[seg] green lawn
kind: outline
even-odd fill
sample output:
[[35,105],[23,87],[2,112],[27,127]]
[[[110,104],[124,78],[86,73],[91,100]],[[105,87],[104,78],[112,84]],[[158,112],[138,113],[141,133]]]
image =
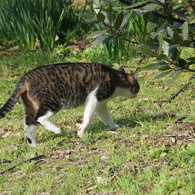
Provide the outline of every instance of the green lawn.
[[[0,172],[4,171],[16,165],[15,168],[0,175],[0,194],[5,195],[18,195],[25,194],[42,195],[57,194],[61,195],[82,194],[124,194],[137,195],[142,194],[155,195],[174,194],[188,195],[195,194],[195,122],[194,118],[195,114],[195,85],[193,82],[170,103],[153,103],[157,100],[165,100],[174,94],[187,82],[189,77],[184,74],[170,86],[164,87],[166,80],[151,80],[156,74],[156,72],[140,72],[139,79],[141,90],[137,99],[130,100],[119,97],[109,103],[109,110],[116,123],[121,127],[115,132],[109,132],[96,116],[84,137],[80,139],[76,137],[77,126],[83,113],[83,108],[62,111],[52,118],[53,122],[60,126],[63,131],[62,135],[56,135],[40,127],[36,133],[36,137],[39,144],[36,148],[30,148],[27,144],[23,132],[23,111],[21,103],[18,103],[10,113],[4,118],[0,120]],[[2,106],[14,89],[15,84],[23,73],[39,65],[62,61],[51,56],[42,56],[38,54],[29,54],[18,56],[18,53],[16,57],[1,58],[0,65],[0,105]],[[137,65],[134,60],[130,68],[130,61],[126,70],[134,69],[141,65]],[[35,157],[38,157],[33,160],[28,160]]]

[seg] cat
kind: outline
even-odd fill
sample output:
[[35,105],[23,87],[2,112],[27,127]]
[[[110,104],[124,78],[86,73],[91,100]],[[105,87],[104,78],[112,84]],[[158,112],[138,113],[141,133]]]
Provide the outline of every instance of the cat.
[[138,69],[133,73],[127,74],[122,66],[118,70],[114,69],[109,66],[97,63],[61,63],[59,64],[46,65],[34,69],[25,74],[19,81],[13,93],[4,105],[0,110],[0,118],[3,118],[14,106],[20,97],[24,106],[25,115],[24,126],[24,131],[28,144],[33,147],[36,146],[36,140],[34,135],[38,125],[42,125],[45,128],[57,134],[61,134],[61,129],[54,124],[52,124],[49,120],[52,116],[62,109],[69,109],[84,105],[84,115],[83,122],[79,128],[77,133],[79,137],[83,136],[86,129],[89,125],[95,113],[96,113],[105,125],[111,130],[116,130],[119,126],[115,124],[107,109],[107,102],[111,99],[117,96],[123,96],[129,98],[134,98],[136,97],[140,87],[137,79]]

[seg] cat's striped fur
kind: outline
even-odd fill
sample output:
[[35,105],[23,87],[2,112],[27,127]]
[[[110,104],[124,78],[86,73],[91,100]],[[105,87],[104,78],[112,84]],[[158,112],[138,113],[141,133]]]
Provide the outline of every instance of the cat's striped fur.
[[17,102],[20,97],[21,97],[24,107],[26,113],[24,131],[30,146],[35,146],[36,142],[34,136],[37,126],[40,124],[47,129],[56,133],[61,133],[61,130],[55,125],[49,122],[49,118],[62,109],[66,109],[75,108],[82,105],[86,106],[85,107],[83,124],[79,127],[78,134],[81,137],[91,121],[95,112],[96,112],[106,126],[113,130],[119,127],[114,123],[107,110],[106,104],[111,99],[117,96],[123,96],[134,99],[139,91],[139,85],[136,77],[138,70],[130,74],[126,74],[123,68],[116,70],[108,66],[96,63],[62,63],[60,64],[56,64],[39,67],[25,74],[18,83],[14,92],[5,104],[0,110],[0,118],[4,117],[13,107]]

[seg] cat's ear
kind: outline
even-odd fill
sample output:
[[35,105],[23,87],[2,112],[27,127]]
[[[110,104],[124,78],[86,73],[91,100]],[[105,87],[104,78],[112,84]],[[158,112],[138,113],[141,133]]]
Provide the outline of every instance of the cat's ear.
[[125,73],[124,66],[122,64],[118,69],[119,72],[124,73]]
[[133,72],[133,75],[136,79],[139,72],[140,72],[141,68],[137,68],[135,72]]

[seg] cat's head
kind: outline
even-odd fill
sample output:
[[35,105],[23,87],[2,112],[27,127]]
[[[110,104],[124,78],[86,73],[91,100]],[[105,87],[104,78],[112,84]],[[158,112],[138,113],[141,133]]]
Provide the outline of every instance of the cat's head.
[[140,70],[140,68],[136,69],[136,71],[132,73],[127,74],[122,66],[120,67],[119,67],[118,71],[122,73],[123,74],[125,74],[126,79],[125,83],[126,83],[124,90],[123,90],[121,95],[128,98],[133,98],[137,97],[138,91],[139,93],[140,88],[137,78],[137,76]]

